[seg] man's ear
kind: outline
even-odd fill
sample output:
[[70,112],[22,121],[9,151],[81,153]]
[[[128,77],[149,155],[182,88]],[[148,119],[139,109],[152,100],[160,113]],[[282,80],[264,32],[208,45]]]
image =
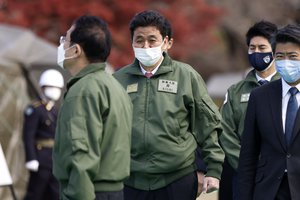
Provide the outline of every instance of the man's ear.
[[173,38],[172,38],[168,41],[168,45],[167,49],[170,49],[172,47],[174,39],[173,41]]
[[169,37],[167,36],[165,36],[164,41],[164,43],[168,43],[169,39]]
[[75,44],[75,55],[79,57],[83,52],[83,51],[80,45],[79,44]]

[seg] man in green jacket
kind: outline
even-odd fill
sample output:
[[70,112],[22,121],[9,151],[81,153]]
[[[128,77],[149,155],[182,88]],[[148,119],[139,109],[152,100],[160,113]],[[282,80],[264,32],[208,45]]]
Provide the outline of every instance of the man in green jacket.
[[73,76],[67,83],[67,89],[58,119],[53,156],[54,163],[54,167],[53,171],[60,184],[60,193],[61,199],[84,200],[98,200],[102,199],[123,200],[123,181],[129,176],[130,162],[130,149],[132,118],[132,104],[128,95],[119,83],[112,76],[105,72],[106,60],[109,55],[111,47],[111,40],[109,31],[107,25],[102,19],[92,16],[83,16],[78,18],[68,31],[66,37],[62,37],[58,49],[58,64],[70,71]]
[[165,23],[165,18],[156,11],[143,11],[135,16],[131,21],[130,25],[132,44],[136,58],[133,63],[117,71],[114,75],[130,95],[133,105],[133,121],[131,155],[131,173],[129,179],[125,183],[124,196],[126,200],[142,200],[146,199],[161,200],[195,200],[197,195],[197,175],[195,163],[195,150],[198,144],[202,150],[203,158],[207,166],[207,171],[203,186],[203,192],[209,192],[219,187],[219,180],[222,169],[224,154],[218,143],[218,134],[222,132],[220,116],[217,108],[209,96],[202,78],[191,66],[171,59],[166,53],[162,53],[167,49],[168,38]]
[[[234,172],[233,179],[233,184],[231,181],[231,177],[227,180],[222,178],[220,193],[220,199],[230,199],[233,195],[232,199],[235,199],[236,189],[236,171],[238,164],[240,149],[241,138],[244,128],[244,120],[250,94],[252,90],[266,83],[280,78],[276,71],[274,63],[273,51],[275,47],[274,39],[277,32],[277,28],[275,24],[265,21],[261,21],[250,27],[246,35],[246,40],[248,47],[248,56],[250,64],[253,68],[247,75],[245,79],[231,86],[227,92],[224,103],[220,110],[223,118],[223,131],[220,137],[220,142],[226,156],[225,163],[229,162],[229,165],[225,165],[223,173],[227,173],[232,167]],[[232,184],[232,194],[228,190],[223,192],[223,186],[226,187]]]

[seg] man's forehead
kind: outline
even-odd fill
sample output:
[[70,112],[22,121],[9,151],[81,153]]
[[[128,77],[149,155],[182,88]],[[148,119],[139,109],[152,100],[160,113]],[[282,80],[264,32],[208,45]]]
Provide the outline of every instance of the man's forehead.
[[135,37],[156,37],[161,36],[161,34],[159,30],[154,26],[148,26],[144,27],[139,27],[135,29],[134,34]]
[[266,38],[262,36],[255,36],[253,37],[252,37],[250,41],[250,46],[251,44],[254,45],[270,45],[270,44],[267,38]]
[[300,51],[300,46],[294,43],[289,42],[287,43],[277,43],[276,48],[276,52],[280,52],[291,53],[295,52],[299,53]]

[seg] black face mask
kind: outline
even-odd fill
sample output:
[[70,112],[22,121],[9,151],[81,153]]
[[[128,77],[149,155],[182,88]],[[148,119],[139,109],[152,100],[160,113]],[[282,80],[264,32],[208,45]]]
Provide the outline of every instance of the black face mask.
[[273,56],[272,52],[262,53],[258,53],[254,52],[256,53],[248,54],[248,58],[251,65],[253,67],[258,71],[262,71],[266,69],[270,64],[273,60]]

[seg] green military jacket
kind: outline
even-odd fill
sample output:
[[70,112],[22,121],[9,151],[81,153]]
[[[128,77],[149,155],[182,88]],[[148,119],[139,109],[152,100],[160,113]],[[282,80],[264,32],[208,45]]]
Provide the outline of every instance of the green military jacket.
[[[225,99],[224,103],[220,110],[223,120],[222,122],[223,130],[222,134],[220,136],[220,142],[222,147],[225,152],[226,157],[231,166],[235,169],[237,169],[240,150],[240,143],[244,128],[244,123],[246,111],[250,94],[252,90],[260,86],[257,81],[256,74],[255,70],[253,68],[247,75],[245,79],[231,86],[228,90]],[[277,73],[272,77],[272,81],[281,78]]]
[[133,121],[132,136],[131,159],[131,172],[130,177],[125,183],[126,185],[143,190],[153,190],[161,188],[174,181],[195,170],[194,162],[195,160],[195,150],[198,142],[202,150],[203,159],[207,165],[207,176],[219,178],[221,173],[224,154],[218,143],[218,134],[222,132],[221,125],[221,117],[216,106],[208,95],[204,82],[199,74],[190,66],[186,64],[172,60],[166,53],[165,57],[157,72],[150,78],[146,78],[142,73],[138,61],[121,69],[114,74],[115,78],[122,84],[131,98],[133,105]]
[[96,63],[89,65],[83,69],[74,77],[69,80],[63,103],[59,112],[58,125],[56,130],[55,143],[53,155],[54,167],[53,172],[60,184],[60,195],[63,200],[68,199],[95,200],[95,192],[108,191],[120,191],[123,187],[123,181],[129,176],[130,164],[130,148],[132,120],[132,104],[130,98],[119,83],[110,75],[105,72],[105,63]]

